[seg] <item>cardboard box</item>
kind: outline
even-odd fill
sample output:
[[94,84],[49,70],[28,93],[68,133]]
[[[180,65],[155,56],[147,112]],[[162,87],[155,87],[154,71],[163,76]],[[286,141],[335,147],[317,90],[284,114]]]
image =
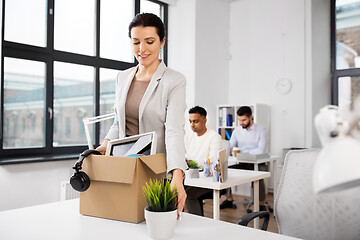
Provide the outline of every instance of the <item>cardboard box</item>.
[[154,155],[135,157],[119,157],[113,156],[91,155],[84,160],[82,171],[86,172],[91,180],[90,188],[84,192],[80,193],[80,214],[135,223],[144,221],[144,209],[147,204],[142,190],[142,186],[151,179],[161,179],[166,171],[166,159],[164,154],[156,154]]

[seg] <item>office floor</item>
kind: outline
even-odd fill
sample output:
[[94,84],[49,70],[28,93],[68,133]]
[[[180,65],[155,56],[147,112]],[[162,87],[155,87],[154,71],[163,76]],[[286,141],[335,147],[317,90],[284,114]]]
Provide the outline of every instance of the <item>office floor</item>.
[[[246,209],[246,205],[241,204],[237,203],[237,208],[235,209],[226,209],[220,210],[220,219],[223,221],[229,222],[233,223],[238,224],[238,220],[243,216],[247,214]],[[212,218],[213,214],[213,208],[212,204],[213,200],[211,199],[206,199],[204,205],[204,216],[207,217]],[[270,213],[270,218],[269,225],[267,231],[278,233],[278,230],[276,220],[274,217],[274,213]],[[270,203],[271,207],[273,207],[273,195],[272,193],[268,193],[266,200]],[[245,197],[240,196],[238,195],[234,195],[235,199],[235,201],[243,201]],[[225,196],[222,196],[220,201],[221,203],[224,199],[225,201]],[[253,222],[251,222],[248,226],[254,227],[253,226]]]

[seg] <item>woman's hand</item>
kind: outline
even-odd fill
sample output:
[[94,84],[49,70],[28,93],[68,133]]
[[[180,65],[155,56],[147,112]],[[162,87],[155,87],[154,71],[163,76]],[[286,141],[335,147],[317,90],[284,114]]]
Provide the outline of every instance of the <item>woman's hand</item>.
[[104,155],[106,151],[107,145],[109,141],[109,139],[104,139],[103,143],[98,147],[95,149],[98,151],[102,154]]
[[187,196],[186,192],[183,185],[183,171],[180,169],[177,169],[173,170],[173,177],[171,183],[171,188],[173,189],[175,185],[178,193],[178,209],[177,207],[178,219],[182,218],[181,217],[181,213],[183,210]]

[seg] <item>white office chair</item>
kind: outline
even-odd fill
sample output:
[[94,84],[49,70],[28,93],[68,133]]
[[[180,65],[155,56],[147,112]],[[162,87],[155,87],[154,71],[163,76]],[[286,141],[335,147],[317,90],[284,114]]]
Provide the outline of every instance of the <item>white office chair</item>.
[[[360,187],[348,190],[330,194],[318,195],[313,195],[312,182],[313,167],[320,149],[311,149],[307,150],[289,151],[285,158],[283,170],[275,201],[275,215],[277,220],[279,232],[281,234],[287,235],[304,239],[314,239],[318,240],[322,239],[331,240],[360,239]],[[355,165],[355,167],[360,169],[359,165]]]

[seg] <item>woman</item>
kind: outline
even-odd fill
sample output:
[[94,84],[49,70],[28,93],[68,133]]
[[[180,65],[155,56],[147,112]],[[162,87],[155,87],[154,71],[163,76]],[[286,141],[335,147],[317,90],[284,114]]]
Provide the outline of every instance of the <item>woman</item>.
[[104,152],[108,142],[110,140],[152,131],[157,132],[157,153],[166,153],[167,157],[167,172],[172,175],[172,187],[176,186],[178,193],[178,219],[185,205],[186,195],[183,184],[183,177],[186,167],[185,158],[184,135],[184,113],[186,108],[185,99],[185,94],[186,82],[184,76],[174,70],[167,68],[165,64],[159,59],[160,49],[165,45],[165,28],[160,18],[153,14],[147,13],[137,14],[129,26],[129,36],[131,39],[133,52],[139,63],[136,67],[131,68],[124,71],[119,74],[117,80],[115,109],[116,117],[114,122],[103,142],[96,150]]

